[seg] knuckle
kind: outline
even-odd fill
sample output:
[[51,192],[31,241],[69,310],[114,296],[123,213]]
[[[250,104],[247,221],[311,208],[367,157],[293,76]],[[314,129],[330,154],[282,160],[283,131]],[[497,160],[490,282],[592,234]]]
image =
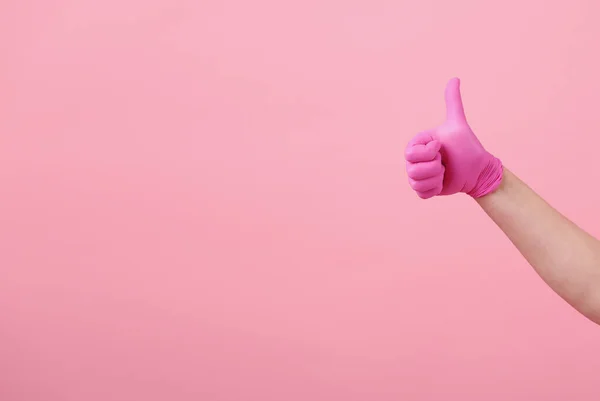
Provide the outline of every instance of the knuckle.
[[423,192],[429,190],[431,185],[428,182],[424,181],[415,181],[412,187],[416,191]]
[[428,199],[432,197],[434,195],[428,192],[421,192],[417,191],[417,195],[422,199]]
[[411,160],[409,159],[413,159],[416,154],[418,154],[418,153],[415,148],[415,147],[410,146],[406,148],[405,153],[405,158]]
[[418,164],[414,164],[410,163],[412,164],[407,165],[406,170],[407,170],[407,174],[410,178],[414,179],[418,179],[420,170],[421,170],[419,165]]

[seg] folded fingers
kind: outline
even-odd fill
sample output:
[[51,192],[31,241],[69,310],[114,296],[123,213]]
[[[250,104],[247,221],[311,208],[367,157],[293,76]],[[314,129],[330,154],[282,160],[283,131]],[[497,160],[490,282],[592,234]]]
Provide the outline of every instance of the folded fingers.
[[441,161],[441,154],[438,152],[435,157],[432,161],[419,162],[415,163],[406,161],[406,168],[408,177],[414,180],[422,180],[433,177],[437,176],[444,173],[444,167]]
[[430,161],[434,160],[441,148],[441,144],[437,139],[433,139],[426,143],[409,143],[405,151],[405,157],[407,161],[414,163]]
[[421,180],[416,180],[409,178],[409,183],[411,187],[414,191],[424,193],[432,190],[437,189],[441,192],[443,185],[443,175],[439,175],[433,177]]

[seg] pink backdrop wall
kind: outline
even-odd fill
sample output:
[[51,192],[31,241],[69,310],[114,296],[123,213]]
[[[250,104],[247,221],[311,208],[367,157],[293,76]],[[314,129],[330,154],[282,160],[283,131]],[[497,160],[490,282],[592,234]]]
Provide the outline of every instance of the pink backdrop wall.
[[546,287],[474,203],[462,196],[421,202],[406,185],[402,155],[405,142],[418,130],[438,124],[444,118],[443,91],[447,78],[461,76],[469,119],[487,147],[563,212],[591,232],[600,235],[598,147],[600,143],[600,61],[598,53],[600,5],[596,0],[549,1],[335,0],[286,1],[266,0],[4,0],[0,1],[0,399],[4,401],[189,400],[218,401],[344,400],[413,401],[446,400],[599,400],[600,330],[564,304]]

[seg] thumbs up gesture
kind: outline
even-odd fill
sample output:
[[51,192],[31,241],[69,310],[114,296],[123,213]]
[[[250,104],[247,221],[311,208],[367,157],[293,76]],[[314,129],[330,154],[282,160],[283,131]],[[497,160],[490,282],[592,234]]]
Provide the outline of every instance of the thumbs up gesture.
[[409,183],[418,196],[424,199],[439,195],[449,195],[461,192],[465,193],[475,198],[481,197],[495,190],[502,180],[503,168],[501,161],[486,151],[468,124],[464,112],[460,91],[460,81],[456,77],[448,82],[445,94],[447,114],[446,121],[439,127],[419,133],[409,143],[405,152],[407,174],[409,178]]

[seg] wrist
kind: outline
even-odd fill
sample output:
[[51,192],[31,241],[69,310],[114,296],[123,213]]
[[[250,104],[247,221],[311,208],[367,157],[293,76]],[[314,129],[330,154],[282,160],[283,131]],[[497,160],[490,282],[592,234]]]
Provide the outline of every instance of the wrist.
[[491,155],[487,164],[479,175],[476,185],[468,194],[475,199],[481,198],[494,192],[499,188],[503,180],[504,172],[504,168],[501,160]]

